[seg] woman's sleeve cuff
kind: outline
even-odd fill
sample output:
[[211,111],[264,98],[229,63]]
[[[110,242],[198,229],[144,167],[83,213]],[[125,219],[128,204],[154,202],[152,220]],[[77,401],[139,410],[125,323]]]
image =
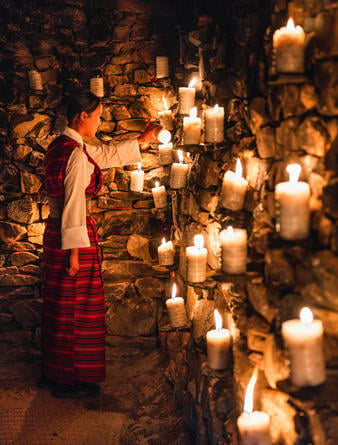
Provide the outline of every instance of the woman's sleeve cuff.
[[87,226],[78,226],[80,227],[65,228],[61,228],[61,248],[64,250],[69,249],[86,247],[90,247],[90,241],[88,235]]

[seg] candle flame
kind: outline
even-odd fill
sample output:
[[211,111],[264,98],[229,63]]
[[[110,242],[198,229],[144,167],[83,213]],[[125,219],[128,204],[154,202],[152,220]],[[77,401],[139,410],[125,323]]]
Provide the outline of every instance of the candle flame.
[[252,413],[253,409],[253,393],[254,389],[258,376],[258,367],[255,367],[251,378],[248,385],[245,396],[244,403],[243,411],[248,414]]
[[232,235],[234,234],[234,230],[232,226],[228,226],[226,230],[226,231],[228,235]]
[[165,129],[161,129],[158,135],[158,139],[162,144],[166,144],[170,142],[171,140],[171,135],[170,131],[169,131]]
[[200,235],[195,235],[194,239],[194,243],[195,247],[199,248],[199,249],[203,248],[204,244],[204,239],[203,235],[199,234]]
[[311,324],[313,320],[313,316],[312,312],[309,307],[305,307],[301,309],[300,313],[300,317],[301,323],[307,324]]
[[176,297],[177,291],[177,287],[175,282],[172,287],[172,292],[171,297],[173,301]]
[[138,171],[141,171],[141,163],[139,163],[141,162],[137,163],[137,167]]
[[197,116],[197,107],[193,107],[190,111],[189,114],[190,118],[196,118]]
[[162,99],[165,110],[168,110],[169,108],[168,103],[165,97],[163,96],[162,95]]
[[216,309],[214,310],[214,314],[215,324],[216,330],[221,330],[222,328],[222,318],[218,310]]
[[183,154],[182,150],[178,150],[177,152],[179,163],[181,163],[182,165],[183,161]]
[[294,21],[292,17],[290,17],[287,22],[286,29],[289,31],[293,31],[295,30],[295,26]]
[[298,181],[300,174],[301,170],[301,166],[298,164],[289,164],[286,169],[289,174],[289,182],[291,183],[295,183]]
[[155,187],[158,188],[160,185],[159,181],[156,181],[155,183]]
[[162,240],[162,244],[163,246],[166,242],[165,238],[163,238]]
[[242,177],[242,166],[241,162],[239,158],[237,158],[236,164],[236,168],[235,172],[238,177]]
[[219,107],[217,103],[214,107],[214,111],[217,112],[218,112]]
[[190,81],[188,87],[190,88],[194,87],[195,83],[196,85],[197,80],[196,76],[195,78],[194,76]]

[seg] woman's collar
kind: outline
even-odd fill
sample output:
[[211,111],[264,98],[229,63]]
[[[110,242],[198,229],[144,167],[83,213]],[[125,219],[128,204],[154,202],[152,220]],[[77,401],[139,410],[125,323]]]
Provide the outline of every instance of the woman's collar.
[[80,144],[82,147],[84,143],[82,136],[75,130],[67,126],[62,134],[74,140]]

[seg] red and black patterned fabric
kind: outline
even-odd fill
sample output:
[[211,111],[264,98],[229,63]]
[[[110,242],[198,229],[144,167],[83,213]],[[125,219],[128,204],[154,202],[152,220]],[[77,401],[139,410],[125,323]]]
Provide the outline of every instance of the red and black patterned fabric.
[[[66,384],[72,384],[76,381],[99,381],[104,380],[105,372],[105,314],[103,284],[100,256],[95,225],[91,216],[86,216],[87,228],[91,247],[79,249],[79,257],[80,269],[75,277],[70,277],[65,270],[69,265],[69,258],[70,250],[61,250],[61,218],[47,218],[43,241],[45,278],[44,283],[44,304],[42,326],[43,366],[45,376],[54,381]],[[78,146],[77,142],[65,136],[60,136],[49,146],[46,156],[46,169],[45,186],[48,196],[60,199],[64,198],[64,180],[67,163],[73,149]],[[86,196],[91,197],[97,196],[102,184],[102,174],[99,168],[87,153],[84,146],[84,152],[95,167],[89,185],[86,190]]]

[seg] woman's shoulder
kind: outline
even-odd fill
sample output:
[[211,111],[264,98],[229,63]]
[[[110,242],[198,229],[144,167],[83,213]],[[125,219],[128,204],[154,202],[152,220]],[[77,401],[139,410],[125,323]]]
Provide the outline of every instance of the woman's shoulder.
[[57,148],[65,148],[74,149],[78,144],[76,141],[65,135],[61,134],[62,135],[57,136],[49,145],[47,150],[51,150]]

